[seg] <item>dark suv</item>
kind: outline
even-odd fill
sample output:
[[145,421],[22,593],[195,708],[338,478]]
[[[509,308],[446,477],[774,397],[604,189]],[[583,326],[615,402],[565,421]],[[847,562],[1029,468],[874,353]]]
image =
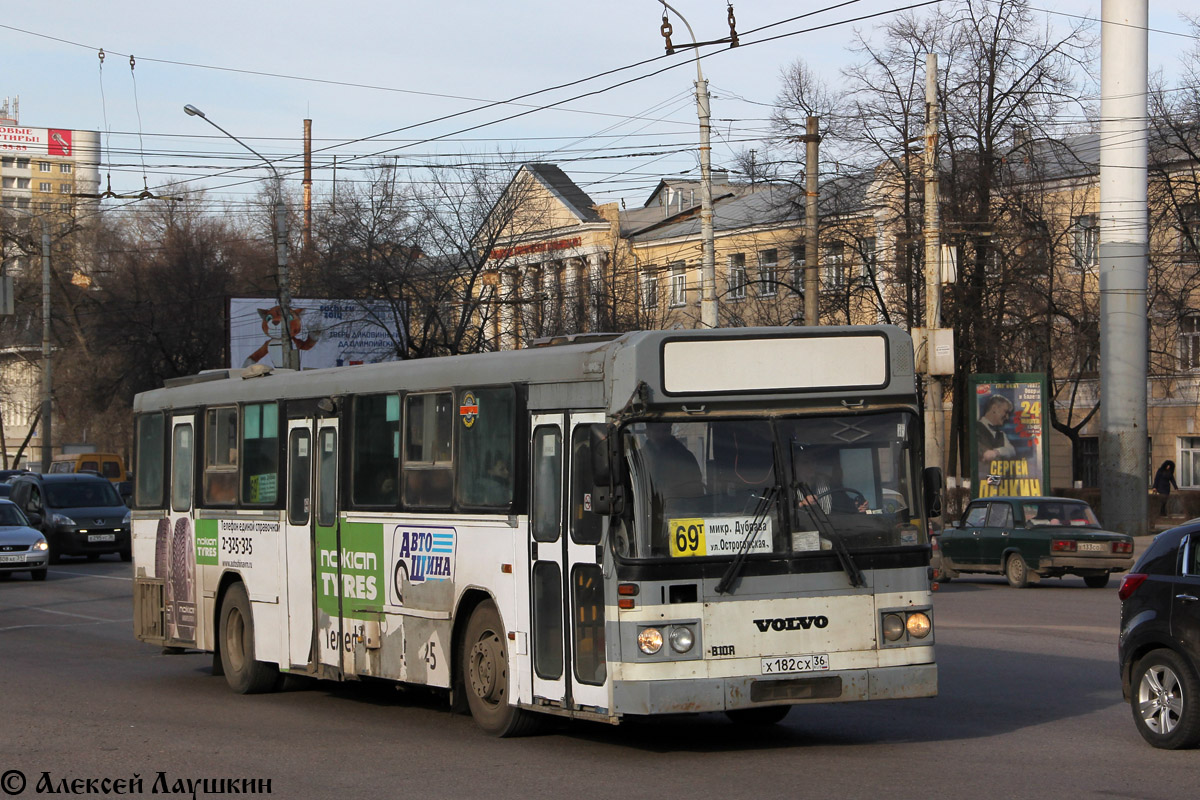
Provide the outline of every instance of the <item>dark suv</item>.
[[1140,734],[1153,746],[1168,749],[1190,748],[1200,743],[1200,520],[1158,534],[1123,581],[1118,592],[1123,604],[1119,650],[1123,696],[1130,702],[1135,724]]
[[26,512],[32,526],[41,530],[49,544],[50,560],[55,563],[60,555],[79,555],[94,557],[115,552],[125,561],[131,560],[130,513],[110,481],[96,475],[68,473],[64,474],[29,474],[15,476],[12,480],[11,500]]

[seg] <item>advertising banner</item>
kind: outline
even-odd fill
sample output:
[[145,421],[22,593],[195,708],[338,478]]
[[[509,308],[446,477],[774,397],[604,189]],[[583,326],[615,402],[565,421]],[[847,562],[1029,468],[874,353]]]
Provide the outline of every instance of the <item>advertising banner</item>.
[[[312,299],[292,299],[292,318],[289,335],[298,354],[301,370],[398,360],[397,354],[407,347],[406,332],[398,327],[394,308],[389,303],[361,300]],[[270,298],[230,298],[229,316],[231,368],[243,368],[258,364],[275,367],[280,366],[284,339],[281,311],[275,300]]]
[[976,374],[968,377],[968,413],[972,434],[970,438],[972,497],[1019,496],[1039,496],[1048,493],[1049,453],[1045,434],[1048,430],[1047,384],[1045,374]]
[[72,131],[68,129],[54,129],[0,126],[0,151],[22,153],[32,155],[47,155],[68,157],[73,156]]

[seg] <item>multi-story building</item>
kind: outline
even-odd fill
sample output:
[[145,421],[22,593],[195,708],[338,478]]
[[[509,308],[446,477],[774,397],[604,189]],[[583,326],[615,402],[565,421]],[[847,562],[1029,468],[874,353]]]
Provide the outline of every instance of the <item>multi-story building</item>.
[[[9,315],[5,328],[8,334],[0,352],[0,423],[3,427],[3,452],[10,460],[27,438],[40,402],[40,337],[30,312],[12,307],[13,277],[38,268],[40,235],[43,221],[53,236],[73,228],[99,207],[99,132],[61,128],[23,126],[19,121],[18,100],[5,100],[0,106],[0,226],[7,232],[0,248],[0,314]],[[41,457],[36,437],[28,442],[23,456],[30,461]]]

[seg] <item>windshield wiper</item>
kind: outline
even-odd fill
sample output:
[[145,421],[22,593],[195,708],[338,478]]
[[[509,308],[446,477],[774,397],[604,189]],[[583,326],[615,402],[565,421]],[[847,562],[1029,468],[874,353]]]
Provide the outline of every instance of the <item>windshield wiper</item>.
[[841,536],[837,532],[820,504],[820,499],[806,482],[797,480],[796,487],[802,496],[815,498],[813,502],[805,507],[819,529],[819,533],[829,539],[841,565],[848,577],[852,587],[857,587],[865,585],[865,579],[862,572],[853,559]]
[[731,593],[732,585],[739,575],[743,567],[752,543],[757,537],[759,530],[779,493],[779,486],[772,486],[766,488],[759,498],[751,524],[733,559],[715,588],[718,594]]

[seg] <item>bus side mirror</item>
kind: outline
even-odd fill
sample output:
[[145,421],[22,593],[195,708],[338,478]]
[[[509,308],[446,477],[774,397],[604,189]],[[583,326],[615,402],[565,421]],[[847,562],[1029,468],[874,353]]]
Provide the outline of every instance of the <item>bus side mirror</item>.
[[595,513],[603,515],[621,514],[623,508],[623,490],[615,464],[619,464],[619,455],[616,451],[616,430],[614,426],[603,423],[594,423],[589,426],[589,447],[591,460],[593,485],[591,510]]
[[923,471],[924,495],[926,512],[928,517],[940,517],[943,512],[943,490],[944,480],[942,471],[940,467],[928,467]]

